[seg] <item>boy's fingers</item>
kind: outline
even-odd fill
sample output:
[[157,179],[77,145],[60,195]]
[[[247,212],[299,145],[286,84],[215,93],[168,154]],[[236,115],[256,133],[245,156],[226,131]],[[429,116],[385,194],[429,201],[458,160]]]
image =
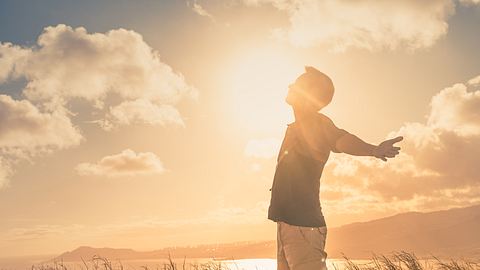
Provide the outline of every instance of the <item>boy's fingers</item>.
[[378,158],[382,159],[380,160],[387,161],[386,157],[384,156]]
[[393,148],[388,148],[390,149],[386,149],[385,153],[386,151],[386,153],[399,152],[397,149]]
[[403,140],[403,137],[402,136],[398,136],[398,137],[388,140],[389,143],[393,144],[399,142]]

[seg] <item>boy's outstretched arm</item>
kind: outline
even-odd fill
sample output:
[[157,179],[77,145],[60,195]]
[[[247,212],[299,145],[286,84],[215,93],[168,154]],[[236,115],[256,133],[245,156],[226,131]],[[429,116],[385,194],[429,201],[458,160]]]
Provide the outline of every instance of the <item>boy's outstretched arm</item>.
[[359,156],[373,156],[378,158],[384,161],[387,161],[387,158],[393,158],[399,153],[400,147],[392,146],[404,138],[400,136],[392,139],[387,140],[383,142],[378,145],[373,145],[365,142],[356,136],[347,132],[346,134],[339,138],[336,143],[336,147],[338,151],[352,155]]

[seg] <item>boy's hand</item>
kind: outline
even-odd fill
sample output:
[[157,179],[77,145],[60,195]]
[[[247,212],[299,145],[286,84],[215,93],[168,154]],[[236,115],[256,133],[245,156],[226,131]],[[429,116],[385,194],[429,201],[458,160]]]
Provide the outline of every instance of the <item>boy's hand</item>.
[[384,161],[387,161],[387,158],[392,158],[396,156],[399,153],[400,147],[395,147],[392,145],[404,139],[402,138],[404,137],[400,136],[395,138],[387,140],[381,143],[373,149],[373,151],[372,155]]

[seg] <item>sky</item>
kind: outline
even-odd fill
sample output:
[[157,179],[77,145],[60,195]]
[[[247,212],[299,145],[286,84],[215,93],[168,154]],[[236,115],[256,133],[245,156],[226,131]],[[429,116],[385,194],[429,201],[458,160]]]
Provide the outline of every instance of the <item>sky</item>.
[[323,212],[329,227],[384,217],[408,211],[431,211],[479,204],[480,196],[480,53],[480,3],[476,0],[381,1],[247,0],[186,0],[18,1],[0,0],[0,218],[0,257],[39,254],[56,254],[82,246],[130,248],[138,250],[150,250],[164,247],[244,241],[275,240],[276,224],[266,218],[277,152],[287,124],[293,121],[292,112],[284,100],[288,85],[310,65],[328,74],[334,82],[335,94],[332,103],[322,111],[338,126],[373,144],[398,135],[404,136],[401,155],[385,163],[372,157],[352,157],[345,154],[332,154],[322,175],[320,193]]

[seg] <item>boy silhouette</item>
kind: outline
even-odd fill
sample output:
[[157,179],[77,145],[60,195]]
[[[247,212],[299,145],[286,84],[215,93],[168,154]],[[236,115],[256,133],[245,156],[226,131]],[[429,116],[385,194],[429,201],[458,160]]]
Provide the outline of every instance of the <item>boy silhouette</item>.
[[357,156],[372,156],[385,161],[396,156],[401,148],[392,146],[404,138],[400,137],[384,141],[378,145],[368,144],[356,136],[335,126],[331,119],[319,111],[331,102],[334,91],[332,80],[326,75],[313,67],[305,66],[305,73],[301,74],[293,84],[289,85],[289,90],[285,100],[293,109],[295,121],[288,125],[278,156],[272,188],[270,205],[268,211],[268,219],[275,221],[277,225],[277,270],[326,270],[326,258],[325,245],[327,230],[326,224],[321,209],[319,194],[320,178],[325,164],[331,152],[344,153]]

